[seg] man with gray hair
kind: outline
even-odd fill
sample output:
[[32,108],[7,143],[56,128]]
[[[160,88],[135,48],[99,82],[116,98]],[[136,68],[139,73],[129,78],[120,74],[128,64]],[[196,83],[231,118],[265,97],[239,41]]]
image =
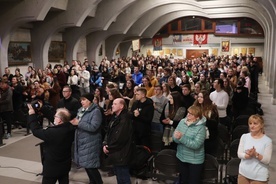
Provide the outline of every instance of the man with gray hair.
[[30,128],[34,136],[44,141],[41,146],[43,150],[42,154],[43,154],[42,158],[43,170],[42,174],[43,174],[42,184],[56,183],[56,180],[63,184],[69,184],[69,172],[71,168],[71,148],[74,137],[75,127],[69,122],[71,118],[70,112],[64,108],[58,108],[54,117],[54,126],[43,129],[38,122],[36,112],[33,108],[31,104],[28,104],[29,111],[28,123],[30,124]]

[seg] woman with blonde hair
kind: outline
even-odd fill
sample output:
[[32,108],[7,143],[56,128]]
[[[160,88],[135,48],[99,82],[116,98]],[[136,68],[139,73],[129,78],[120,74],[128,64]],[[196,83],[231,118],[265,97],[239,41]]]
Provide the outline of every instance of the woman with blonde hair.
[[263,118],[259,115],[251,115],[248,120],[249,130],[250,132],[242,135],[239,145],[238,150],[238,156],[241,160],[239,167],[238,184],[249,184],[253,183],[260,184],[267,184],[269,179],[269,164],[271,160],[273,147],[272,140],[265,134],[264,129],[264,122]]
[[176,157],[178,158],[179,162],[180,179],[180,183],[201,183],[201,175],[203,171],[204,159],[205,159],[204,144],[206,133],[205,123],[206,119],[202,114],[201,109],[197,106],[192,106],[188,108],[188,113],[186,117],[180,121],[173,135],[173,139],[177,144],[177,150]]

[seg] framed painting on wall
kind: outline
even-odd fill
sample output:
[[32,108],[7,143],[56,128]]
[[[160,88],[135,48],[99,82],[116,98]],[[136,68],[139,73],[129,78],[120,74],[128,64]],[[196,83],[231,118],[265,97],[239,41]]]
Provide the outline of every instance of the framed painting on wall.
[[217,56],[218,56],[218,48],[213,48],[212,51],[212,55]]
[[183,50],[181,49],[177,49],[177,56],[183,56]]
[[232,51],[234,56],[235,54],[238,55],[239,55],[239,48],[233,48]]
[[165,53],[166,55],[170,55],[171,51],[171,49],[165,49]]
[[254,57],[255,53],[255,48],[248,48],[248,53],[250,54],[251,53]]
[[164,54],[164,50],[160,50],[159,53],[159,55],[163,56]]
[[27,64],[31,62],[31,47],[30,42],[10,42],[8,48],[8,61],[9,65],[22,65]]
[[172,49],[172,53],[175,57],[177,54],[177,53],[176,49]]
[[62,41],[52,41],[49,48],[48,55],[49,62],[60,62],[61,60],[65,60],[66,58],[66,43]]
[[149,48],[147,51],[147,56],[151,56],[152,54],[151,50]]
[[243,56],[246,56],[247,54],[247,48],[241,48],[241,52]]
[[229,52],[230,48],[230,41],[222,41],[221,44],[221,51],[224,52]]

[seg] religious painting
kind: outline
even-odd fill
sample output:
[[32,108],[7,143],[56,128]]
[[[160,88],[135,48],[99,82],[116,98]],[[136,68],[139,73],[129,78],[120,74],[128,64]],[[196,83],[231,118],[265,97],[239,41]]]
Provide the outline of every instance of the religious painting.
[[183,50],[181,49],[177,49],[177,56],[183,56]]
[[222,41],[221,44],[221,51],[224,52],[229,52],[230,46],[230,41]]
[[8,48],[8,61],[9,65],[19,65],[26,64],[31,62],[31,49],[30,42],[10,42]]
[[232,49],[233,55],[239,55],[239,48],[234,48]]
[[248,48],[248,53],[250,54],[251,53],[254,57],[255,53],[255,48]]
[[247,54],[247,48],[241,48],[241,52],[243,56],[246,56]]
[[147,51],[147,56],[151,56],[152,54],[151,50],[149,48]]
[[49,62],[60,62],[60,60],[65,60],[66,58],[66,43],[62,41],[52,41],[49,48],[48,55]]
[[162,50],[162,38],[160,37],[156,37],[155,39],[154,37],[152,41],[153,45],[153,49],[154,51],[158,51]]
[[177,50],[176,49],[172,49],[172,53],[175,57],[177,54]]
[[164,49],[165,51],[165,55],[170,55],[171,51],[171,49]]
[[164,50],[160,50],[159,53],[159,55],[163,56],[164,54]]
[[213,48],[212,51],[212,55],[217,56],[218,56],[218,48]]

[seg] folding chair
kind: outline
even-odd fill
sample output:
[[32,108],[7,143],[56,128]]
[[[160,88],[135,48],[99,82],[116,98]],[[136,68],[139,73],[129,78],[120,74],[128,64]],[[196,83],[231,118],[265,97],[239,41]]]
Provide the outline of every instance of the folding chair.
[[222,176],[222,166],[221,168],[217,160],[214,156],[207,154],[205,156],[204,169],[202,179],[203,184],[208,184],[212,183],[216,184],[220,183],[221,179],[220,177],[219,179],[219,175]]

